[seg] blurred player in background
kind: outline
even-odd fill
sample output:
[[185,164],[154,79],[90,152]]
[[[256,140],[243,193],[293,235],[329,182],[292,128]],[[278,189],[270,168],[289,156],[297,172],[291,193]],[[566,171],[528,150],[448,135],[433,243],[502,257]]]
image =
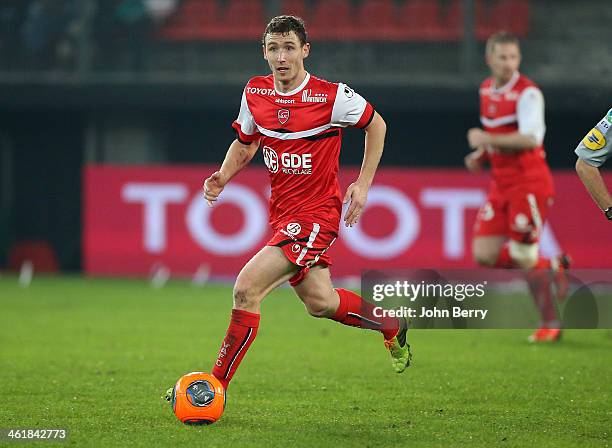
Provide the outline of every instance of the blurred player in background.
[[576,149],[575,152],[579,157],[576,164],[576,169],[580,178],[595,202],[603,211],[608,220],[612,220],[612,196],[607,188],[599,171],[599,167],[612,156],[612,109],[610,109],[605,117],[585,136]]
[[[304,60],[309,54],[310,48],[302,19],[291,16],[280,16],[272,19],[266,28],[263,38],[263,54],[272,71],[271,75],[254,77],[247,84],[243,93],[239,115],[233,125],[238,137],[230,146],[221,168],[204,181],[204,195],[211,206],[217,201],[227,183],[246,166],[257,151],[261,150],[271,180],[270,221],[274,236],[244,267],[238,276],[234,288],[234,303],[230,323],[212,372],[226,388],[257,333],[260,319],[260,304],[270,291],[288,280],[311,316],[331,319],[346,325],[380,330],[384,337],[384,344],[391,353],[393,368],[401,373],[410,363],[409,346],[406,342],[407,323],[400,319],[374,317],[373,306],[351,291],[333,287],[330,276],[331,259],[327,251],[338,235],[343,202],[351,202],[344,216],[345,226],[352,226],[357,222],[366,203],[367,195],[383,151],[386,126],[382,118],[367,101],[345,84],[328,82],[311,75],[304,68]],[[365,153],[359,177],[348,188],[343,199],[338,182],[339,156],[343,128],[349,126],[365,129]],[[300,350],[300,344],[308,342],[283,340],[281,350]]]
[[478,213],[473,242],[473,256],[480,265],[499,268],[514,268],[526,270],[528,284],[542,318],[540,328],[528,339],[533,342],[559,340],[561,333],[553,302],[553,292],[559,299],[564,293],[564,270],[569,266],[569,259],[565,254],[549,260],[541,256],[538,243],[548,211],[554,200],[554,187],[543,146],[545,131],[543,95],[537,85],[519,72],[521,56],[518,38],[509,33],[499,32],[488,39],[486,46],[486,61],[492,75],[480,85],[480,113],[483,129],[473,128],[467,132],[468,145],[474,150],[465,159],[466,167],[472,172],[479,172],[485,162],[490,163],[493,178],[487,200]]

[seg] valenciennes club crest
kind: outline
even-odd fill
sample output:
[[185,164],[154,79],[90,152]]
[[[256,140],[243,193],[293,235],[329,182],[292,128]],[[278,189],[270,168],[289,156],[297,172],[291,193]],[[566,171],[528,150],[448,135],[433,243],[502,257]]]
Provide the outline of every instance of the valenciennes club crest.
[[289,119],[290,117],[290,110],[286,109],[279,109],[277,113],[278,121],[279,119],[280,124],[284,125]]

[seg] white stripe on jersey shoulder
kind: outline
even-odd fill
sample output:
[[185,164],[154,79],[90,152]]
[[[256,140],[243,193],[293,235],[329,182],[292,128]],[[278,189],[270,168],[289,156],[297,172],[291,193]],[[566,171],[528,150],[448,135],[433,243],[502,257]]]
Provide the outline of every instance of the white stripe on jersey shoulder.
[[300,85],[291,91],[289,92],[284,93],[277,90],[276,91],[276,86],[275,89],[276,93],[282,96],[290,96],[294,95],[303,89],[308,83],[310,79],[310,73],[306,72],[306,75],[304,79]]
[[338,83],[335,100],[333,105],[331,119],[331,125],[342,127],[352,126],[358,123],[366,109],[367,105],[367,101],[360,95],[344,83]]
[[513,115],[504,116],[493,119],[488,118],[483,116],[480,117],[481,123],[485,126],[491,128],[499,127],[505,125],[511,124],[517,122],[517,114],[511,114]]
[[246,88],[242,95],[241,104],[239,114],[236,121],[240,126],[242,132],[247,135],[254,135],[256,128],[256,124],[254,120],[253,116],[249,108],[248,103],[246,99]]
[[260,133],[266,136],[282,140],[291,140],[303,138],[313,136],[318,134],[321,132],[331,128],[332,126],[330,123],[325,125],[311,129],[302,131],[285,133],[274,131],[264,128],[259,125],[257,127]]

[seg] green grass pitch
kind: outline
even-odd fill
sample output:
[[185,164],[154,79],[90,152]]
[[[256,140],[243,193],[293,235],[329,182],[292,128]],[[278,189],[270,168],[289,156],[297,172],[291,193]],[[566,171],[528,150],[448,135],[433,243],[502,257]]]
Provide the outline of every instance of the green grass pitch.
[[0,277],[0,381],[2,389],[0,428],[69,428],[68,445],[105,447],[118,446],[294,447],[357,446],[361,447],[548,446],[559,447],[610,446],[612,427],[612,333],[608,331],[567,331],[562,343],[552,346],[531,346],[525,341],[530,331],[474,330],[415,330],[409,334],[415,357],[413,365],[402,375],[394,374],[379,334],[309,317],[290,289],[279,289],[264,301],[259,334],[229,389],[227,408],[219,423],[205,428],[181,425],[161,396],[183,373],[198,370],[209,371],[228,323],[232,289],[228,286],[193,287],[187,282],[172,282],[160,290],[153,290],[144,281],[70,278],[35,278],[30,288],[20,288],[15,277]]

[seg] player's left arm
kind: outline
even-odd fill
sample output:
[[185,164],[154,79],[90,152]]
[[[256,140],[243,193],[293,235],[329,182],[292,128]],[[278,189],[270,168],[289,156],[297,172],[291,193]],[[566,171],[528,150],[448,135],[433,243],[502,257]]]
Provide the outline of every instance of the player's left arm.
[[375,111],[374,115],[370,123],[365,129],[365,143],[364,156],[359,176],[357,180],[348,187],[344,199],[344,204],[350,200],[349,207],[345,214],[344,220],[347,227],[351,227],[356,224],[366,204],[368,192],[379,164],[383,151],[386,132],[386,124],[381,116]]
[[484,131],[478,128],[473,128],[468,131],[468,142],[473,149],[483,145],[490,145],[503,152],[514,152],[533,149],[542,144],[546,129],[544,115],[544,99],[540,90],[535,87],[529,87],[522,92],[517,102],[517,118],[519,130],[516,132],[504,134],[492,134]]

